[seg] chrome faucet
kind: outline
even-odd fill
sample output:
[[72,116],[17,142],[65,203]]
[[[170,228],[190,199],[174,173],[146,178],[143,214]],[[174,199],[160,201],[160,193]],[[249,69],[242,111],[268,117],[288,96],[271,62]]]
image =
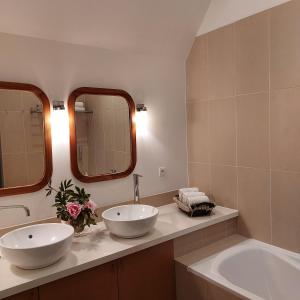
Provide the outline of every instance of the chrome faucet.
[[140,202],[139,185],[139,177],[142,177],[142,175],[137,174],[133,174],[134,188],[134,204],[139,204]]
[[29,208],[23,205],[10,205],[6,206],[0,206],[0,210],[9,209],[17,208],[21,208],[25,210],[27,216],[30,216],[30,212]]

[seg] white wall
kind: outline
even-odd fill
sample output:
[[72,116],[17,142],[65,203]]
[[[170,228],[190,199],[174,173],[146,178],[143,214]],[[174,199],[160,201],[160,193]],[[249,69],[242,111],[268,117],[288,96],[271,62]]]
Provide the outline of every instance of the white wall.
[[[185,185],[187,176],[186,147],[185,92],[185,84],[184,59],[178,59],[178,55],[170,53],[166,55],[153,54],[123,53],[89,47],[5,34],[0,34],[1,53],[0,58],[0,80],[32,83],[41,88],[48,96],[50,100],[67,100],[69,93],[74,89],[81,86],[89,86],[124,89],[130,93],[135,101],[146,104],[149,111],[149,135],[138,138],[138,163],[135,171],[144,175],[141,181],[141,195],[150,195],[173,190]],[[50,199],[45,198],[44,190],[35,193],[1,198],[1,205],[17,203],[26,205],[30,207],[32,214],[30,218],[26,218],[23,211],[0,211],[0,227],[46,218],[54,215]],[[53,128],[53,184],[58,184],[60,180],[72,177],[70,168],[67,114],[62,121],[57,118]],[[76,183],[86,188],[96,202],[101,205],[123,201],[131,199],[133,193],[132,176],[126,178],[112,181],[89,184]],[[158,177],[158,166],[166,166],[167,174],[165,178]]]
[[216,29],[235,22],[239,20],[249,16],[265,10],[280,4],[290,1],[291,0],[211,0],[211,2],[205,16],[199,29],[197,35],[198,36]]

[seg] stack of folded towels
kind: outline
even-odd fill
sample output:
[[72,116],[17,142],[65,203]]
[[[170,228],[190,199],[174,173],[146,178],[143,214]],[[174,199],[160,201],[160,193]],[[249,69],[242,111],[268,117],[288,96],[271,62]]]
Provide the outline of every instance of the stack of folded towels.
[[205,193],[199,191],[199,189],[195,187],[191,187],[193,188],[185,188],[179,189],[179,197],[178,195],[179,201],[180,201],[185,205],[189,207],[193,208],[201,204],[205,203],[210,202],[210,200],[205,194]]
[[75,104],[75,111],[80,112],[85,112],[85,103],[81,101],[76,101]]

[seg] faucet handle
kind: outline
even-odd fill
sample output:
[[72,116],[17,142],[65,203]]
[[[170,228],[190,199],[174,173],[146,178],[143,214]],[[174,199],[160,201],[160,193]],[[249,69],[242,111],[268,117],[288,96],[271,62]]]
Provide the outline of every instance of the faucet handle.
[[142,175],[135,173],[134,172],[133,177],[139,178],[137,177],[144,177]]

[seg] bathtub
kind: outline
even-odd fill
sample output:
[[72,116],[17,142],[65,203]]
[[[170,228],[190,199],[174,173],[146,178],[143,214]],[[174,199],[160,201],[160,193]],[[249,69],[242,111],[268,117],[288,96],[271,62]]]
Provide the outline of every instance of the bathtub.
[[300,300],[300,254],[292,252],[252,239],[246,239],[246,240],[206,258],[194,263],[188,267],[188,271],[209,281],[244,299],[263,300],[261,299],[276,300]]

